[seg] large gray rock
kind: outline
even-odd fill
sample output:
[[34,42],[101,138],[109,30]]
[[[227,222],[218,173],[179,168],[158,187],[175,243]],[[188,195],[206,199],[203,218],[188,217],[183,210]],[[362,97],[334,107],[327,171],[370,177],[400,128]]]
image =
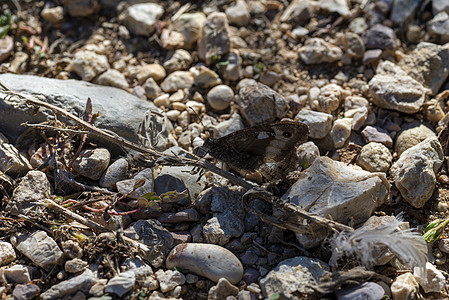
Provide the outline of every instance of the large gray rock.
[[[350,217],[356,225],[368,219],[371,215],[375,208],[382,204],[387,198],[389,194],[390,186],[384,173],[372,173],[349,166],[344,163],[333,160],[327,157],[318,157],[311,166],[311,167],[302,172],[298,180],[282,197],[283,200],[288,201],[306,210],[310,213],[327,218],[332,218],[334,221],[346,223]],[[321,227],[312,230],[314,235],[302,234],[297,233],[297,238],[304,247],[309,248],[316,245],[325,237],[326,233]]]
[[[108,129],[129,140],[137,142],[137,130],[147,110],[160,111],[150,102],[142,100],[120,89],[92,84],[87,82],[75,80],[60,80],[28,75],[0,74],[0,80],[12,89],[18,92],[38,97],[51,104],[58,106],[75,115],[81,115],[84,111],[87,98],[91,97],[93,105],[93,112],[100,112],[100,116],[96,120],[95,125],[101,128]],[[14,140],[27,128],[19,125],[24,122],[35,123],[43,122],[47,119],[53,119],[53,113],[48,110],[41,110],[33,116],[33,108],[15,100],[6,100],[4,94],[0,92],[0,130]],[[65,119],[59,116],[60,121]]]

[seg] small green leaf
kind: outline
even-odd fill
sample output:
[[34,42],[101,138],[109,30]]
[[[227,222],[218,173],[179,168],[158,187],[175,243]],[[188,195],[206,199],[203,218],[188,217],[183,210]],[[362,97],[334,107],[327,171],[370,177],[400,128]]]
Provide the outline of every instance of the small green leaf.
[[218,63],[220,64],[218,65],[223,66],[227,66],[229,63],[229,61],[223,61]]
[[141,196],[140,197],[145,199],[149,201],[159,201],[161,200],[159,196],[157,196],[155,192],[150,192],[148,193],[147,193]]
[[143,178],[138,180],[137,180],[134,185],[133,189],[135,190],[141,187],[145,184],[145,179]]
[[4,25],[6,26],[1,26],[0,29],[0,38],[2,38],[6,36],[10,28],[10,25]]
[[275,293],[270,296],[270,300],[278,300],[280,297],[281,296],[277,293]]
[[428,243],[432,243],[438,240],[443,232],[444,232],[445,227],[449,224],[449,217],[448,219],[442,220],[436,220],[432,222],[428,225],[424,231],[423,237]]
[[218,59],[217,55],[213,54],[211,57],[212,62],[214,62]]
[[149,206],[149,201],[146,199],[142,197],[140,197],[136,200],[137,202],[137,207],[142,208],[148,208]]
[[178,202],[183,199],[187,197],[188,197],[188,191],[187,189],[181,192],[173,191],[164,193],[159,196],[160,197],[162,202]]
[[24,44],[28,44],[28,38],[26,36],[22,36],[22,40]]

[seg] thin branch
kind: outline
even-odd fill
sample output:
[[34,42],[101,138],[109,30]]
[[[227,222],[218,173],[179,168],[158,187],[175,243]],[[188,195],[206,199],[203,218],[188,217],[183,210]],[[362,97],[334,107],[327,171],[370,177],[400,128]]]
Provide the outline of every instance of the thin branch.
[[61,128],[48,125],[40,124],[30,124],[26,122],[21,124],[21,125],[25,127],[29,127],[37,129],[48,130],[52,131],[65,132],[75,134],[88,134],[89,132],[90,131],[72,130],[74,129],[65,128]]

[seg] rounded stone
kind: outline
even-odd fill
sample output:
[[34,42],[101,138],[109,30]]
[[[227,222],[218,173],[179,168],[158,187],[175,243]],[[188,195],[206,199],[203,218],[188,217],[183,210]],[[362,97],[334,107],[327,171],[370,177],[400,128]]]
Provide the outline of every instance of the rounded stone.
[[166,261],[166,267],[170,269],[176,268],[187,269],[191,272],[205,277],[217,283],[220,278],[224,278],[234,284],[238,283],[243,276],[243,266],[237,257],[231,252],[223,247],[211,244],[187,243],[176,245],[169,254]]
[[115,186],[117,182],[126,178],[129,166],[128,161],[124,158],[120,158],[110,165],[106,171],[102,176],[100,180],[99,185],[102,187],[107,187],[107,188]]
[[222,110],[227,109],[230,105],[230,104],[234,97],[234,93],[233,91],[229,86],[225,85],[218,85],[210,90],[207,95],[207,100],[209,104],[213,109],[218,110]]
[[392,155],[389,150],[386,146],[380,143],[375,142],[371,142],[366,145],[362,148],[360,153],[357,159],[357,165],[368,171],[373,172],[387,172],[391,164],[392,160]]

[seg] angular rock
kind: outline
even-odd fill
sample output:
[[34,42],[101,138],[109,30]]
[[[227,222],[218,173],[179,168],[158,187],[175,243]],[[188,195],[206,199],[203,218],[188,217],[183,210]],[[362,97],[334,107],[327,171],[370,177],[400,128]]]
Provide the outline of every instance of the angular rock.
[[349,137],[351,133],[351,127],[352,119],[348,118],[344,118],[342,119],[337,119],[334,123],[331,132],[332,139],[334,143],[335,148],[341,148]]
[[136,34],[146,36],[150,36],[154,31],[156,27],[156,23],[163,14],[164,10],[162,6],[158,4],[154,3],[138,3],[128,7],[124,14],[124,23],[128,29]]
[[191,54],[187,51],[182,49],[178,49],[164,62],[163,66],[168,72],[172,72],[176,71],[185,70],[189,68],[192,62],[192,58]]
[[33,283],[28,283],[26,284],[17,284],[14,289],[12,294],[15,300],[29,300],[33,299],[39,294],[40,290],[39,286]]
[[16,255],[13,247],[10,243],[6,242],[0,241],[0,266],[2,266],[6,265],[10,263],[16,259]]
[[199,65],[201,66],[196,66],[189,69],[190,73],[192,74],[194,78],[194,82],[195,86],[206,89],[206,88],[210,88],[218,85],[221,84],[221,80],[218,74],[216,73],[212,70],[206,67],[207,66]]
[[343,51],[338,47],[332,44],[331,44],[320,38],[311,38],[305,42],[303,47],[299,48],[298,52],[299,56],[304,63],[307,64],[332,63],[341,59],[343,55]]
[[141,279],[146,277],[149,275],[153,274],[153,271],[151,267],[145,263],[138,257],[134,258],[135,259],[128,258],[124,261],[123,265],[126,269],[128,272],[128,270],[134,272],[137,279]]
[[109,68],[109,64],[106,56],[98,54],[92,51],[86,51],[82,50],[75,53],[73,61],[71,62],[70,69],[76,73],[85,81],[91,81],[100,74],[104,72]]
[[229,299],[226,297],[234,296],[235,298],[238,294],[239,290],[236,286],[232,285],[229,281],[224,278],[220,278],[216,286],[214,286],[209,290],[208,295],[208,299],[213,300]]
[[22,180],[14,191],[13,196],[11,200],[8,204],[6,208],[12,215],[26,214],[32,211],[40,210],[40,201],[45,198],[49,198],[51,190],[49,182],[44,172],[38,171],[29,171],[26,176],[24,176]]
[[41,16],[43,19],[52,23],[57,23],[61,22],[64,18],[63,6],[57,6],[55,7],[44,7],[44,8],[41,12]]
[[199,12],[193,13],[187,13],[183,14],[178,18],[174,21],[173,25],[175,30],[183,34],[184,40],[184,47],[189,48],[200,38],[204,23],[206,22],[206,17],[203,13]]
[[366,143],[368,143],[375,142],[380,143],[390,148],[393,146],[393,141],[391,137],[386,130],[383,129],[378,127],[372,126],[366,126],[364,130],[361,133]]
[[409,23],[413,18],[416,12],[416,11],[420,4],[420,0],[398,0],[393,2],[390,18],[395,24],[402,25]]
[[419,286],[414,276],[410,273],[406,273],[397,277],[391,285],[391,292],[394,299],[412,299],[419,296]]
[[[145,94],[144,97],[146,96],[149,100],[154,100],[162,94],[162,90],[161,89],[154,79],[150,77],[145,82],[143,86]],[[163,105],[164,106],[169,106],[169,104],[165,105]],[[162,105],[157,105],[158,106],[162,106]]]
[[370,142],[362,148],[357,159],[356,163],[364,169],[371,172],[382,172],[386,173],[390,166],[393,159],[392,155],[390,151],[387,147],[380,143],[374,142]]
[[425,268],[419,268],[415,267],[413,275],[420,286],[424,289],[425,293],[435,292],[437,293],[443,290],[446,286],[446,282],[445,277],[434,265],[427,261]]
[[134,284],[135,286],[136,278],[135,273],[131,270],[120,273],[111,279],[110,279],[106,285],[105,290],[106,293],[112,293],[117,295],[121,297],[133,288]]
[[329,266],[320,260],[301,256],[296,257],[287,259],[281,262],[263,278],[260,281],[260,285],[264,296],[271,299],[275,293],[286,299],[295,299],[297,294],[312,296],[316,291],[312,288],[316,286],[325,271],[329,271]]
[[0,271],[0,281],[7,283],[27,283],[31,281],[29,267],[25,265],[17,264],[9,268],[1,268]]
[[235,4],[235,5],[228,7],[225,11],[229,23],[234,24],[238,26],[243,26],[248,24],[250,20],[251,17],[249,12],[247,3],[243,0],[237,0]]
[[[91,97],[93,105],[93,111],[99,111],[100,115],[94,124],[100,128],[110,130],[124,138],[134,142],[137,142],[137,130],[147,110],[159,111],[151,102],[142,100],[120,89],[96,85],[81,81],[73,80],[60,80],[27,75],[0,74],[0,80],[12,89],[27,94],[41,98],[44,96],[47,103],[55,105],[75,115],[83,115],[86,104],[86,99]],[[0,118],[2,122],[2,130],[6,132],[14,139],[27,128],[19,125],[26,121],[30,123],[40,123],[53,117],[53,112],[42,110],[33,115],[33,109],[5,99],[5,95],[0,92]]]
[[441,43],[445,43],[449,41],[449,36],[448,32],[449,28],[449,15],[447,12],[443,11],[439,13],[434,17],[434,18],[427,23],[427,31],[430,35],[435,36],[436,36]]
[[320,156],[319,148],[311,141],[303,144],[299,145],[297,149],[298,163],[298,170],[308,168],[314,162],[316,158]]
[[302,109],[295,117],[295,119],[309,126],[309,137],[317,139],[321,139],[327,136],[330,132],[332,128],[332,119],[333,121],[332,115],[326,113],[313,111],[305,109]]
[[62,299],[65,296],[73,294],[78,291],[83,291],[81,292],[87,293],[91,287],[95,284],[96,280],[97,280],[94,274],[90,269],[86,269],[82,274],[61,282],[51,287],[43,293],[40,296],[42,300]]
[[338,300],[366,299],[382,299],[385,293],[384,289],[380,285],[373,282],[365,282],[365,283],[357,285],[353,287],[347,288],[343,288],[336,291],[336,293]]
[[67,260],[64,266],[65,271],[69,273],[78,273],[82,271],[87,268],[88,264],[88,263],[78,258],[73,258],[75,259]]
[[336,110],[340,105],[341,101],[343,97],[343,91],[341,87],[335,84],[328,84],[319,89],[317,88],[311,88],[308,93],[310,106],[313,110],[322,111],[320,112],[330,113]]
[[1,171],[9,175],[23,175],[28,171],[33,168],[30,163],[26,157],[22,154],[11,144],[5,143],[0,143],[0,171]]
[[426,94],[425,88],[418,82],[411,77],[406,75],[381,75],[377,74],[369,82],[370,93],[375,104],[380,107],[406,113],[415,113],[420,110],[424,102]]
[[53,266],[61,263],[63,259],[63,253],[59,247],[53,239],[47,235],[46,231],[37,231],[33,233],[18,234],[11,237],[11,242],[17,250],[30,259],[34,263],[40,267],[45,269],[53,267]]
[[118,88],[125,90],[129,88],[129,85],[124,75],[118,71],[113,69],[110,69],[98,76],[96,83],[106,86],[110,86]]
[[[318,157],[311,166],[311,167],[302,172],[298,180],[282,197],[282,199],[300,207],[311,213],[328,218],[330,217],[335,221],[345,223],[350,215],[355,224],[361,223],[369,218],[376,207],[380,206],[387,198],[389,194],[390,186],[384,173],[372,173],[351,167],[341,162],[335,161],[327,157]],[[314,246],[325,237],[318,232],[322,231],[318,227],[313,236],[297,234],[297,238],[304,247],[309,248]]]
[[449,2],[446,0],[433,0],[432,3],[432,9],[433,15],[435,15],[442,11],[447,11],[445,12],[449,13]]
[[364,125],[368,118],[369,108],[369,102],[365,98],[356,96],[349,96],[345,98],[344,109],[345,109],[344,116],[346,118],[352,118],[352,122],[351,127],[354,130],[358,130]]
[[184,284],[186,279],[185,278],[184,274],[183,274],[177,270],[169,270],[163,271],[165,270],[159,269],[155,274],[160,286],[162,292],[166,292],[174,290],[177,286]]
[[344,0],[319,0],[317,4],[319,8],[320,8],[330,13],[337,13],[343,17],[349,17],[350,13],[348,2]]
[[74,170],[83,176],[93,180],[98,180],[109,165],[110,158],[111,156],[109,152],[106,148],[95,148],[93,149],[86,149],[81,151],[80,155],[76,159],[73,165]]
[[223,57],[229,52],[231,46],[229,29],[228,22],[227,18],[225,14],[220,12],[215,12],[210,14],[207,18],[202,30],[202,34],[200,39],[198,42],[198,54],[201,60],[205,61],[207,65],[209,65]]
[[164,92],[171,93],[178,91],[180,89],[190,88],[193,84],[194,82],[194,78],[191,72],[185,71],[175,71],[167,76],[160,86]]
[[132,179],[124,180],[120,181],[116,183],[117,189],[121,194],[125,195],[132,191],[137,181],[144,179],[145,181],[143,185],[139,187],[131,193],[128,197],[136,199],[142,196],[147,193],[154,192],[154,187],[153,172],[151,168],[146,168],[135,175]]
[[417,46],[414,51],[409,54],[405,55],[398,65],[407,74],[431,90],[431,93],[434,95],[438,92],[448,77],[449,73],[449,68],[447,67],[449,63],[449,45],[443,45],[443,46],[425,42],[421,42]]
[[253,84],[248,84],[240,88],[238,95],[236,97],[236,102],[243,117],[249,124],[250,126],[273,121],[277,118],[282,118],[288,112],[288,103],[284,97],[267,86],[260,83],[255,83]]
[[408,149],[402,153],[399,159],[395,162],[391,168],[391,172],[394,177],[395,184],[405,201],[414,207],[419,208],[423,207],[430,198],[434,190],[436,181],[436,175],[443,162],[443,150],[437,138],[428,138],[422,142]]
[[199,220],[200,216],[197,211],[191,208],[181,211],[175,213],[173,212],[164,213],[158,217],[158,220],[163,223],[170,223],[191,222],[195,222]]
[[152,250],[144,255],[142,258],[156,268],[160,267],[163,263],[170,250],[174,246],[173,238],[170,233],[166,229],[162,227],[158,221],[153,220],[139,220],[133,223],[124,231],[124,235],[139,241],[150,248]]
[[217,283],[220,278],[224,278],[233,284],[239,283],[243,275],[243,266],[237,257],[227,249],[220,246],[208,244],[189,243],[187,244],[181,244],[172,249],[167,258],[166,267],[170,269],[176,268],[189,270],[189,271],[198,275],[203,276]]
[[166,72],[164,68],[164,67],[157,63],[152,63],[154,64],[148,64],[140,67],[139,69],[140,69],[136,75],[136,79],[138,80],[139,84],[141,84],[148,79],[151,78],[158,82],[165,78],[166,76]]
[[311,14],[311,10],[309,0],[295,0],[291,1],[287,8],[283,12],[280,18],[280,22],[287,22],[297,24],[303,26],[307,24],[310,18]]

